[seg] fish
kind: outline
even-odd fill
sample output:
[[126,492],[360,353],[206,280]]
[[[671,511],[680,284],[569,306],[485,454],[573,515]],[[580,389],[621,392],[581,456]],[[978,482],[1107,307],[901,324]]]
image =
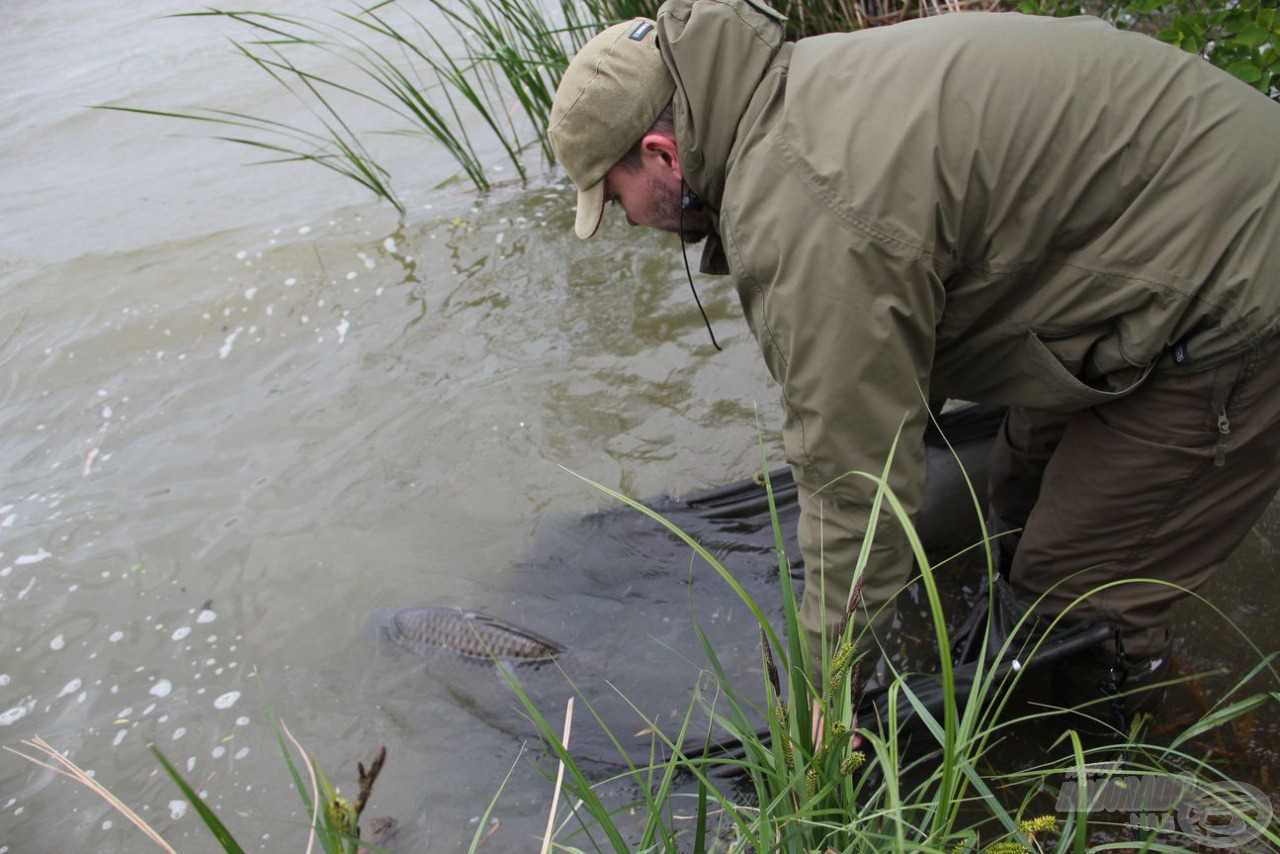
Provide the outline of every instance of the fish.
[[420,606],[407,608],[394,613],[389,620],[388,631],[392,639],[407,649],[419,655],[428,655],[437,650],[447,650],[471,661],[489,663],[500,660],[521,664],[541,664],[551,662],[566,650],[562,645],[528,630],[487,614],[445,606]]

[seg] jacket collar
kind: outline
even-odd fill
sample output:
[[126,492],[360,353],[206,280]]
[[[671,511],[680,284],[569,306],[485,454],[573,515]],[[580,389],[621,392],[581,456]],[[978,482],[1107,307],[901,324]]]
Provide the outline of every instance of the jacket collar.
[[[722,203],[727,166],[737,135],[739,123],[763,77],[784,39],[784,16],[754,0],[667,0],[657,13],[658,45],[676,83],[674,102],[676,134],[685,183],[718,215]],[[719,238],[709,236],[701,264],[702,272],[721,273],[729,271]]]

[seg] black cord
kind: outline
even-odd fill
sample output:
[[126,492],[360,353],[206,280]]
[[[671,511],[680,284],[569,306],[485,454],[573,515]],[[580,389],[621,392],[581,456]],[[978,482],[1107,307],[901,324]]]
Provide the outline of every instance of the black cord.
[[685,199],[693,198],[682,178],[682,196],[679,214],[679,236],[686,273],[695,301],[703,318],[711,340],[717,351],[723,351],[716,339],[711,325],[695,288],[687,255],[687,246],[684,238],[683,221],[686,205]]

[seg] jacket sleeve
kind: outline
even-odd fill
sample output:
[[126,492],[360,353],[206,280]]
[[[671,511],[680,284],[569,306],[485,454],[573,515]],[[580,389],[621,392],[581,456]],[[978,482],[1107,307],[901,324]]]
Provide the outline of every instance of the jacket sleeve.
[[[773,375],[782,387],[785,449],[798,485],[801,502],[799,538],[806,567],[806,586],[801,614],[815,653],[823,623],[833,628],[843,616],[863,544],[868,538],[868,518],[878,485],[857,472],[880,476],[896,443],[887,483],[913,520],[923,500],[925,471],[923,433],[928,417],[929,374],[934,352],[935,330],[943,305],[943,287],[926,253],[878,233],[838,210],[816,203],[791,181],[778,181],[758,205],[728,206],[721,220],[745,313]],[[881,610],[907,582],[913,558],[902,526],[886,501],[871,543],[861,594],[864,615]]]

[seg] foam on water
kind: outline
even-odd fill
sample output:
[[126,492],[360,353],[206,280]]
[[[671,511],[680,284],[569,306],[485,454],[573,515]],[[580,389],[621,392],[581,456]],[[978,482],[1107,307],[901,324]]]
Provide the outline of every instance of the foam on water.
[[241,695],[241,691],[230,691],[220,696],[215,700],[214,705],[216,709],[228,709],[235,705]]
[[235,343],[236,339],[243,330],[243,327],[238,327],[228,335],[219,350],[219,359],[226,359],[231,353]]

